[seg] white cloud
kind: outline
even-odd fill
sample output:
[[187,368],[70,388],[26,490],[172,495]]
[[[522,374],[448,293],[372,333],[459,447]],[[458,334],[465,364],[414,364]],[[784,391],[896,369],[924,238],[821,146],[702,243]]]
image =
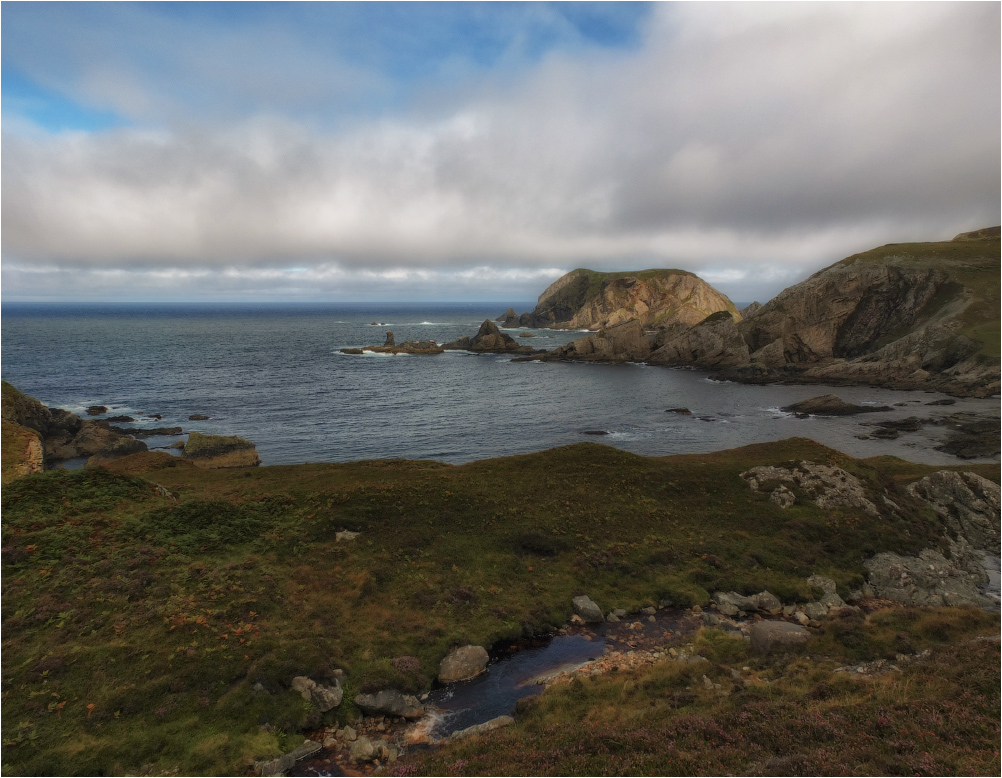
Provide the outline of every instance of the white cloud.
[[[276,278],[291,289],[327,280],[356,291],[362,278],[392,290],[439,287],[445,295],[525,288],[570,268],[684,267],[738,289],[742,281],[770,289],[848,254],[886,242],[940,238],[999,221],[999,7],[995,4],[745,4],[685,3],[659,5],[639,51],[595,56],[553,54],[518,83],[484,85],[412,113],[331,132],[291,118],[260,116],[227,125],[186,123],[155,133],[131,130],[55,135],[5,130],[3,150],[3,241],[5,294],[39,292],[32,266],[54,268],[100,285],[99,269],[128,269],[130,282],[168,284],[196,277],[226,293],[265,291]],[[93,88],[140,113],[145,95],[114,71]]]

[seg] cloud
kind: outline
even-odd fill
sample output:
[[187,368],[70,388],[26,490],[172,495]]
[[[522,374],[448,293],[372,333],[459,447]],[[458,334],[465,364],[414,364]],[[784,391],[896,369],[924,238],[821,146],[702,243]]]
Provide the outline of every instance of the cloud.
[[[680,265],[732,287],[771,291],[847,254],[890,241],[945,239],[962,230],[997,223],[999,208],[999,8],[994,4],[657,4],[638,47],[624,50],[553,50],[516,77],[468,79],[455,90],[417,88],[407,109],[332,127],[275,110],[234,120],[199,120],[195,115],[156,129],[120,128],[96,133],[5,132],[3,142],[3,251],[5,285],[27,289],[31,266],[83,272],[127,270],[153,284],[151,273],[205,271],[220,289],[267,289],[288,268],[335,272],[375,284],[399,272],[423,289],[445,284],[455,294],[471,289],[460,280],[475,267],[526,274],[588,265],[602,269]],[[89,88],[125,110],[142,114],[158,95],[129,79],[130,68],[109,68],[106,80]],[[308,50],[291,66],[285,53],[270,78],[268,93],[278,92],[306,69],[333,67]],[[483,271],[484,288],[504,288],[515,281]],[[378,89],[379,76],[361,77],[361,93]]]

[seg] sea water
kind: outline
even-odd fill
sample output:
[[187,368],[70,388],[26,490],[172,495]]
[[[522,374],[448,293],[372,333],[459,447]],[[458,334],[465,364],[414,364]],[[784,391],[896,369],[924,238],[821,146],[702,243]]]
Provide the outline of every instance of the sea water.
[[[46,404],[83,414],[88,405],[109,405],[111,414],[135,416],[134,426],[177,426],[210,434],[239,435],[254,442],[264,464],[392,458],[430,459],[453,463],[530,452],[589,440],[647,456],[705,452],[797,436],[808,437],[857,457],[892,454],[917,462],[952,465],[959,461],[932,448],[946,430],[932,426],[892,441],[856,439],[868,431],[861,423],[878,419],[947,414],[965,410],[998,414],[997,400],[960,399],[950,407],[923,407],[944,395],[858,387],[752,386],[710,380],[706,372],[639,365],[513,362],[509,355],[476,355],[458,351],[435,355],[345,355],[339,349],[382,344],[389,328],[399,343],[409,339],[446,341],[475,333],[484,319],[495,319],[509,304],[298,305],[116,305],[4,304],[2,312],[2,378]],[[842,419],[798,418],[779,409],[794,402],[830,392],[856,404],[901,405],[890,412]],[[514,329],[508,333],[535,348],[551,348],[585,334],[580,332]],[[665,411],[678,407],[690,409],[689,416]],[[211,417],[206,421],[188,421],[193,413]],[[148,439],[149,445],[164,445],[172,440]],[[530,310],[529,302],[513,305],[518,310]]]

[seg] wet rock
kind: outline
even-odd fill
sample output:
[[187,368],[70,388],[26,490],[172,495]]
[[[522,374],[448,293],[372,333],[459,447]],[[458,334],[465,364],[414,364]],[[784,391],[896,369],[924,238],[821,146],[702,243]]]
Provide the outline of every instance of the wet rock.
[[718,611],[727,616],[736,616],[743,612],[759,612],[773,614],[779,613],[782,608],[782,603],[773,595],[766,591],[750,596],[741,595],[735,592],[715,592],[711,599],[717,607]]
[[387,330],[385,333],[384,347],[390,347],[395,346],[395,339],[394,334],[392,330]]
[[669,408],[664,412],[670,413],[674,413],[680,415],[691,415],[692,412],[687,408],[677,407],[679,408]]
[[812,635],[805,627],[781,621],[757,621],[750,627],[749,634],[752,648],[759,653],[766,654],[788,651],[807,642]]
[[87,415],[102,415],[108,412],[109,408],[107,406],[99,405],[91,405],[86,410]]
[[135,421],[135,418],[127,415],[118,415],[116,416],[109,417],[105,420],[109,422],[122,423],[130,423]]
[[925,405],[930,406],[947,406],[956,404],[956,399],[952,398],[946,398],[942,399],[925,403]]
[[362,736],[356,739],[352,744],[349,750],[349,761],[353,764],[359,764],[369,762],[378,758],[377,748],[369,738]]
[[196,413],[189,416],[188,419],[190,421],[197,421],[208,420],[211,418],[206,415]]
[[424,714],[424,708],[416,698],[410,695],[405,695],[395,689],[384,689],[375,694],[362,694],[355,696],[354,703],[368,715],[390,715],[409,719],[418,718]]
[[495,321],[500,323],[506,327],[518,327],[520,324],[520,316],[512,308],[508,308],[506,312],[501,316],[496,318]]
[[844,401],[836,395],[829,394],[819,396],[798,402],[782,408],[783,411],[797,414],[802,413],[810,415],[833,416],[842,416],[893,410],[888,406],[855,405]]
[[572,605],[576,615],[586,622],[591,623],[599,623],[603,621],[604,617],[602,611],[596,603],[587,596],[581,595],[573,598]]
[[599,436],[611,434],[607,431],[601,430],[584,430],[581,434],[590,435],[595,435]]
[[455,648],[445,657],[441,660],[438,677],[439,683],[447,683],[471,679],[484,671],[488,662],[488,653],[483,646],[466,645]]

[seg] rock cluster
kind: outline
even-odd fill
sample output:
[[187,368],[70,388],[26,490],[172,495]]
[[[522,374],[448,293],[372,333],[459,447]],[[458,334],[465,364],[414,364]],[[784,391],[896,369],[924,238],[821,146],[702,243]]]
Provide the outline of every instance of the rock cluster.
[[768,492],[771,500],[782,508],[786,508],[795,503],[797,497],[788,486],[795,486],[810,500],[820,507],[829,509],[840,508],[859,509],[875,517],[880,514],[875,504],[868,498],[866,490],[857,477],[838,467],[802,460],[796,467],[758,466],[740,474],[754,492]]
[[502,333],[495,323],[486,319],[481,325],[476,335],[472,337],[464,336],[443,346],[444,350],[463,350],[478,353],[509,353],[521,355],[528,355],[535,354],[536,350],[528,346],[520,346],[515,339],[505,333]]
[[334,680],[333,685],[320,684],[305,676],[297,676],[292,680],[291,688],[300,693],[304,700],[308,701],[321,712],[326,712],[340,705],[343,697],[343,691],[338,680]]

